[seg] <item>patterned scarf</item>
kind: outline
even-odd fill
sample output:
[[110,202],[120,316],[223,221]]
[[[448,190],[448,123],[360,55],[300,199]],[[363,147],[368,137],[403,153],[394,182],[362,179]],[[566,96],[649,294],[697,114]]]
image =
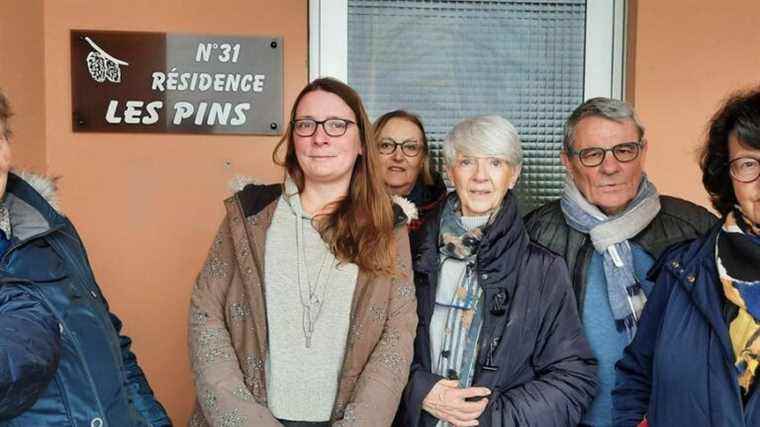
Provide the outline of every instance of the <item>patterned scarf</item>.
[[651,222],[660,210],[659,196],[655,187],[646,177],[642,176],[637,195],[629,202],[624,211],[610,218],[584,198],[569,175],[566,180],[561,202],[561,208],[570,227],[582,233],[589,235],[597,252],[603,255],[603,264],[610,305],[618,331],[626,331],[629,344],[635,335],[638,321],[646,301],[646,296],[634,273],[633,254],[628,240],[634,237]]
[[739,383],[745,394],[750,391],[757,369],[760,352],[760,230],[755,226],[749,224],[744,219],[739,209],[728,214],[716,241],[716,262],[724,293],[727,299],[739,308],[738,316],[729,324],[729,331],[736,360],[735,364]]
[[466,263],[465,271],[459,280],[451,301],[447,303],[448,311],[446,319],[446,326],[442,332],[443,336],[441,348],[448,352],[449,357],[439,357],[438,363],[433,367],[434,373],[449,378],[449,372],[457,372],[459,381],[461,387],[469,387],[472,382],[476,357],[478,339],[483,320],[482,288],[478,285],[477,276],[474,271],[478,249],[486,229],[496,214],[492,214],[486,225],[467,231],[463,225],[459,212],[460,204],[458,197],[452,195],[446,202],[442,212],[439,240],[439,253],[445,259],[455,259]]

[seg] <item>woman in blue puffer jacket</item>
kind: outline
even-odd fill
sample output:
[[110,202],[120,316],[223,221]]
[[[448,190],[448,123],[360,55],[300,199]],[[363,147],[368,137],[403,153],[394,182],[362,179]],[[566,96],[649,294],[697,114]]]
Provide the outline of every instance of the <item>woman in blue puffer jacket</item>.
[[722,214],[722,221],[703,237],[675,248],[664,254],[650,274],[657,282],[643,313],[637,335],[617,365],[618,377],[613,402],[616,426],[637,426],[646,419],[650,426],[687,427],[713,426],[732,427],[760,425],[760,394],[758,390],[758,362],[760,350],[760,90],[733,95],[712,119],[702,158],[703,183],[711,196],[714,207]]
[[10,111],[6,98],[0,92],[0,426],[38,427],[170,426],[170,421],[164,409],[155,398],[130,348],[131,340],[120,334],[121,321],[109,311],[108,304],[95,281],[82,243],[71,222],[59,213],[43,195],[53,196],[53,183],[34,176],[21,177],[10,172],[10,132],[7,126]]

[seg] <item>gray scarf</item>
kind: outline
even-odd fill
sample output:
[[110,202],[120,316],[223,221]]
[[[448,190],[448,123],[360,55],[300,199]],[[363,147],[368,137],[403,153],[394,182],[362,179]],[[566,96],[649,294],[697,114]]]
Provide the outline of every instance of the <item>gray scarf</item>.
[[588,202],[578,189],[570,176],[566,178],[565,186],[561,201],[561,208],[568,224],[575,230],[589,235],[597,252],[604,255],[603,264],[608,293],[613,316],[616,320],[618,330],[626,330],[629,343],[635,335],[638,321],[646,301],[646,296],[634,273],[633,255],[628,241],[644,229],[654,218],[660,210],[659,196],[655,187],[644,175],[641,180],[637,194],[622,213],[609,217],[596,207]]

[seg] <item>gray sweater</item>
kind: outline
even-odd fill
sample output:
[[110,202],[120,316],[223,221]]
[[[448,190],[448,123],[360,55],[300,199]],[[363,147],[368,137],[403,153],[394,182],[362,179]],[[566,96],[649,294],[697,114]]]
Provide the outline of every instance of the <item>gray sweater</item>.
[[[278,203],[267,236],[265,250],[265,295],[267,311],[269,346],[266,369],[268,405],[275,418],[298,421],[328,421],[337,395],[338,380],[343,361],[348,333],[352,299],[359,268],[354,264],[334,266],[328,262],[327,267],[322,267],[322,259],[332,259],[327,245],[312,225],[311,218],[302,213],[299,196],[282,196]],[[304,311],[301,298],[305,290],[308,296],[308,285],[302,271],[301,294],[298,282],[298,258],[302,252],[298,244],[299,239],[303,244],[306,258],[304,264],[310,282],[315,286],[321,266],[323,275],[329,274],[322,300],[322,307],[315,322],[310,347],[306,347]],[[303,222],[303,235],[298,239],[298,220]]]

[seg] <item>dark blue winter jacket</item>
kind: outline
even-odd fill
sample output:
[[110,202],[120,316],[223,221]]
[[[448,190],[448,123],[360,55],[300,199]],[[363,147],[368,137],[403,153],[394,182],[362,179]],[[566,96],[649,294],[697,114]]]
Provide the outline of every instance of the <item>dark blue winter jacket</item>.
[[130,348],[131,341],[128,337],[120,335],[121,321],[109,312],[108,305],[93,277],[82,242],[70,221],[61,215],[27,181],[9,173],[4,204],[11,213],[12,237],[9,248],[0,256],[0,426],[78,426],[95,427],[118,426],[162,426],[171,425],[164,409],[155,398]]
[[727,427],[760,426],[760,395],[755,391],[744,408],[734,366],[734,355],[723,311],[723,292],[718,277],[715,259],[715,243],[721,224],[717,224],[702,238],[678,246],[665,253],[650,273],[656,283],[642,315],[636,336],[617,365],[617,384],[613,394],[614,426],[636,426],[646,415],[650,426],[687,427],[716,426]]
[[[565,262],[548,250],[530,241],[517,210],[514,193],[509,192],[506,196],[496,217],[486,230],[478,250],[475,268],[479,284],[483,289],[484,321],[478,341],[478,353],[472,385],[486,387],[492,391],[488,405],[479,419],[480,427],[534,426],[575,426],[592,400],[597,387],[596,362],[583,334]],[[438,210],[418,233],[413,233],[414,269],[419,321],[409,382],[404,392],[395,425],[401,427],[435,426],[438,421],[422,408],[422,402],[433,387],[442,377],[432,373],[430,345],[430,323],[434,309],[440,262],[439,250],[440,206]]]

